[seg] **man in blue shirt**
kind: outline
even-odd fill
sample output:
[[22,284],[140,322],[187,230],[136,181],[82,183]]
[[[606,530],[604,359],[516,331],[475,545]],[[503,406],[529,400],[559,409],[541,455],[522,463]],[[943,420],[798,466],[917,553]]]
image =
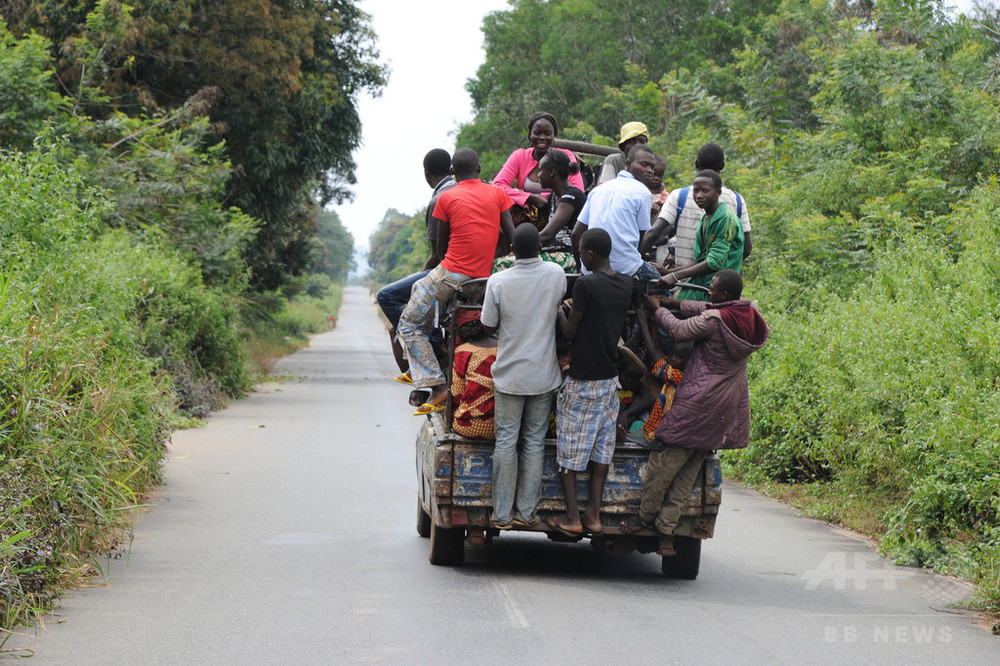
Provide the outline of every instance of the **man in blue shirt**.
[[[626,158],[626,168],[618,173],[618,177],[602,184],[592,190],[580,214],[572,235],[574,254],[578,252],[579,240],[587,229],[604,229],[612,239],[610,263],[614,270],[639,280],[658,280],[661,274],[650,264],[644,262],[638,248],[646,232],[650,227],[652,196],[646,184],[649,178],[653,175],[655,163],[653,151],[644,144],[632,146]],[[588,272],[584,266],[581,272]]]

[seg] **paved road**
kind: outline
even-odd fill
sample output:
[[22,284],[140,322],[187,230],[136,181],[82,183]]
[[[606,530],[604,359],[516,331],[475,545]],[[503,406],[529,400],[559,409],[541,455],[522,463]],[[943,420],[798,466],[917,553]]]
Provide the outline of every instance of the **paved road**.
[[70,593],[41,630],[7,643],[8,657],[33,649],[33,664],[112,664],[529,663],[595,664],[626,660],[643,663],[998,663],[1000,644],[974,617],[947,605],[970,591],[950,580],[888,565],[853,536],[795,515],[781,504],[735,488],[727,488],[715,538],[705,544],[698,581],[663,580],[657,556],[602,557],[585,544],[555,544],[538,535],[505,535],[488,548],[467,547],[467,564],[459,569],[432,567],[426,560],[428,542],[416,536],[413,442],[418,423],[405,406],[406,389],[390,382],[394,370],[385,337],[365,290],[348,289],[337,330],[314,338],[311,347],[283,361],[276,370],[281,379],[214,415],[203,428],[175,434],[164,486],[152,498],[153,509],[137,523],[130,558],[103,563],[109,584]]

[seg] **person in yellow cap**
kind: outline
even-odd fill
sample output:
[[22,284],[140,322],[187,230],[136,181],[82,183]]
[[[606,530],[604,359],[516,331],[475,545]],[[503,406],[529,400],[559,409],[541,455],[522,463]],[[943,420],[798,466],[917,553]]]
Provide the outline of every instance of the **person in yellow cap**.
[[621,152],[605,157],[598,180],[598,184],[614,179],[621,170],[625,169],[625,156],[634,145],[648,143],[649,133],[645,123],[633,121],[624,124],[621,128],[618,146]]

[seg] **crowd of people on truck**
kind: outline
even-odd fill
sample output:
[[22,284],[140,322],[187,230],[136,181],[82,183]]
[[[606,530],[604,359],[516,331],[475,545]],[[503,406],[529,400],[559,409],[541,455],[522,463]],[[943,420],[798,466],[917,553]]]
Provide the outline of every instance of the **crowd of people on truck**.
[[[544,447],[554,410],[557,457],[567,512],[546,518],[544,527],[573,537],[604,532],[599,509],[615,445],[640,446],[650,450],[639,512],[616,526],[621,532],[658,531],[665,556],[671,554],[670,540],[706,455],[713,450],[746,447],[749,437],[749,408],[746,366],[749,355],[766,343],[770,331],[754,304],[742,298],[741,266],[751,251],[749,216],[744,198],[723,185],[724,153],[712,142],[699,149],[690,186],[668,191],[662,186],[667,160],[651,151],[647,126],[637,121],[622,125],[618,153],[606,157],[597,184],[587,191],[576,155],[554,145],[559,126],[553,115],[539,111],[528,120],[528,147],[515,150],[490,185],[481,180],[478,155],[471,148],[429,151],[423,163],[425,180],[434,191],[425,216],[431,251],[423,270],[384,287],[375,297],[387,318],[400,383],[412,385],[410,400],[417,416],[442,411],[453,398],[453,432],[469,438],[494,439],[492,528],[537,527]],[[589,469],[589,489],[583,514],[578,505],[576,476]],[[449,360],[441,332],[449,317],[454,318],[454,355]],[[459,294],[464,305],[448,308]]]

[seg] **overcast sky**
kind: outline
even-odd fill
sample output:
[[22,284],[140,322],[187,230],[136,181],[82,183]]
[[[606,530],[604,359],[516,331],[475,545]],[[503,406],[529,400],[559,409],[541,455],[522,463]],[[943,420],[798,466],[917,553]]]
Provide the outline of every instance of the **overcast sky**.
[[[357,182],[353,201],[334,208],[354,238],[356,246],[363,256],[367,254],[368,239],[390,207],[406,214],[414,214],[427,204],[431,191],[423,179],[422,158],[429,149],[439,147],[452,152],[455,146],[455,131],[459,125],[472,119],[471,103],[464,84],[484,61],[481,26],[484,15],[508,7],[507,0],[361,0],[359,4],[371,17],[382,59],[391,69],[389,81],[381,97],[359,99],[359,109],[363,127],[363,145],[355,154]],[[969,11],[973,0],[952,0],[959,10]]]
[[433,0],[429,1],[361,0],[360,7],[371,15],[382,59],[391,69],[389,82],[380,98],[362,97],[359,107],[363,128],[363,145],[355,154],[357,182],[353,201],[334,208],[355,240],[356,247],[367,253],[368,240],[389,207],[406,214],[414,214],[426,205],[432,192],[423,179],[422,160],[428,150],[440,147],[452,152],[455,146],[455,131],[459,125],[472,119],[471,101],[465,90],[465,81],[473,76],[484,59],[481,28],[483,17],[491,11],[508,8],[506,0]]

